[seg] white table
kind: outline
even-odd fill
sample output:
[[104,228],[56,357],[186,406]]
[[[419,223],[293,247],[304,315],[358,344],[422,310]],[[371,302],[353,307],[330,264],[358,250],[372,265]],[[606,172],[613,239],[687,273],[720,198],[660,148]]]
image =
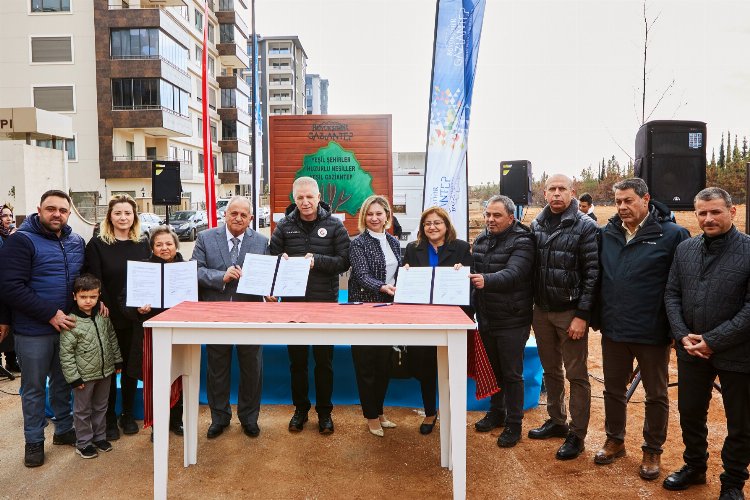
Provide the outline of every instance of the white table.
[[[144,325],[153,329],[153,352],[158,354],[153,370],[154,464],[154,498],[163,499],[167,498],[169,426],[169,397],[171,384],[178,376],[183,376],[184,431],[184,467],[197,463],[198,419],[201,344],[380,345],[437,345],[440,424],[441,466],[453,471],[453,498],[464,499],[466,495],[466,420],[467,330],[473,327],[473,322],[456,306],[393,305],[388,307],[373,308],[371,303],[357,306],[331,303],[191,303],[185,302],[155,317]],[[399,323],[382,323],[395,319]],[[227,321],[211,321],[214,317]]]

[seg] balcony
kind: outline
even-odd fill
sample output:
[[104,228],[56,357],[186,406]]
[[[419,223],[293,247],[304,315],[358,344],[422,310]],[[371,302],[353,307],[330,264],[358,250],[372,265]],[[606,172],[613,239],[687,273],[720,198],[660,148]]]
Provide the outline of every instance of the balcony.
[[189,117],[180,115],[165,107],[157,105],[153,106],[136,106],[124,108],[112,107],[112,127],[118,129],[142,129],[151,135],[166,137],[192,137],[192,125]]
[[251,147],[248,141],[250,138],[240,139],[233,137],[222,137],[218,143],[221,149],[222,153],[240,153],[249,156],[251,153]]
[[108,9],[112,10],[129,9],[136,9],[168,7],[187,7],[188,3],[187,0],[140,0],[140,7],[136,6],[130,6],[124,7],[122,2],[119,0],[109,0]]
[[186,69],[179,68],[170,62],[158,56],[129,57],[119,56],[114,56],[111,60],[111,78],[132,78],[134,74],[144,78],[160,78],[164,79],[186,91],[190,92],[191,88],[191,82],[190,77]]
[[234,10],[229,11],[220,11],[215,14],[220,25],[224,24],[227,25],[234,25],[240,33],[239,33],[244,39],[235,41],[242,43],[246,43],[248,38],[250,37],[250,32],[248,27],[239,13]]
[[243,50],[239,44],[235,43],[219,43],[217,46],[220,61],[223,66],[234,69],[244,69],[249,67],[250,62],[249,57]]

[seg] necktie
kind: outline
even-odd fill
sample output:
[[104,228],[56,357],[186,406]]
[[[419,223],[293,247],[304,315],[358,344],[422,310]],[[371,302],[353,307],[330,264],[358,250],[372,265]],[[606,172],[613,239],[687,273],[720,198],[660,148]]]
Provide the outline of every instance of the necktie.
[[233,245],[230,251],[230,260],[232,265],[234,266],[238,265],[239,249],[240,240],[237,238],[232,238],[231,241]]

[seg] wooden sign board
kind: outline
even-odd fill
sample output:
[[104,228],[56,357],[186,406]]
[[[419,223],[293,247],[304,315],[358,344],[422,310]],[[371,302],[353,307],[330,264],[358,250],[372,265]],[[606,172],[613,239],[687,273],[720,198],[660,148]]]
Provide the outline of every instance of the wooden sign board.
[[297,177],[308,176],[315,178],[318,182],[322,200],[332,208],[332,212],[342,218],[350,236],[358,234],[357,215],[362,202],[372,194],[384,195],[392,202],[392,162],[391,115],[287,115],[283,116],[271,116],[269,122],[269,161],[270,207],[272,215],[272,229],[292,202],[292,183]]

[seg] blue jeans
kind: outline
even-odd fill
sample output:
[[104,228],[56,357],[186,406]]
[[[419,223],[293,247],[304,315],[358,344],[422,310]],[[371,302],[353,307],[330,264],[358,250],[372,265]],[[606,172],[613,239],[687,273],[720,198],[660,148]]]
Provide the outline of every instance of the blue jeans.
[[54,415],[55,434],[64,434],[73,428],[71,388],[63,376],[59,355],[59,334],[37,336],[15,335],[15,348],[21,371],[21,396],[25,439],[26,443],[37,443],[45,441],[44,430],[47,425],[45,409],[47,376],[49,377],[50,405]]

